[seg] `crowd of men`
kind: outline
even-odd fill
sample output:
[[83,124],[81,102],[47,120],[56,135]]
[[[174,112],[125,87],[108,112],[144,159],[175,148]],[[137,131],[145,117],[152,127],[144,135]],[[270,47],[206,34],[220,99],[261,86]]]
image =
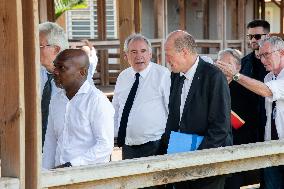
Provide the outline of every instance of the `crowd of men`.
[[[132,34],[124,41],[124,57],[131,66],[121,72],[117,79],[112,104],[101,91],[97,89],[91,79],[93,75],[97,61],[95,49],[88,44],[81,49],[69,49],[68,41],[62,28],[56,24],[48,22],[40,24],[39,29],[40,45],[42,108],[43,168],[49,169],[109,162],[114,144],[114,137],[117,137],[117,145],[122,148],[122,159],[127,159],[166,154],[172,132],[202,136],[203,138],[197,150],[257,142],[267,140],[276,140],[284,138],[284,70],[284,43],[281,38],[269,36],[270,24],[263,20],[254,20],[247,25],[247,35],[253,52],[242,58],[242,54],[236,49],[226,49],[219,52],[217,61],[213,65],[198,55],[194,37],[185,31],[177,30],[168,35],[164,45],[166,61],[170,69],[151,62],[152,54],[151,44],[147,38],[140,34]],[[229,175],[224,175],[190,181],[186,181],[152,188],[199,189],[208,189],[239,188],[250,181],[252,177],[257,179],[265,189],[284,188],[284,171],[282,166],[266,168],[262,171],[246,172]],[[231,127],[231,109],[246,121],[241,128],[236,129]]]

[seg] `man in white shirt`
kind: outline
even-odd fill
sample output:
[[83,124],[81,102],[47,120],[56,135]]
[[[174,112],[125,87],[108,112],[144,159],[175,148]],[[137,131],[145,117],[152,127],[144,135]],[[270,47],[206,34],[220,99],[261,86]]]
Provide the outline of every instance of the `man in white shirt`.
[[154,63],[150,62],[152,55],[151,44],[148,39],[140,34],[134,34],[125,39],[124,48],[125,57],[131,66],[127,69],[121,72],[117,80],[112,103],[115,109],[115,135],[118,136],[118,146],[122,148],[122,159],[129,159],[150,156],[159,154],[160,141],[161,137],[165,130],[166,123],[168,112],[168,100],[170,88],[170,73],[167,68],[161,66]]
[[68,40],[63,29],[55,23],[49,22],[45,22],[40,24],[39,25],[39,30],[40,52],[40,60],[41,66],[40,70],[41,88],[42,99],[41,100],[42,122],[42,146],[45,139],[45,135],[47,126],[49,110],[49,105],[51,97],[61,90],[55,86],[52,75],[54,68],[53,62],[56,57],[58,53],[68,48],[69,48]]
[[54,71],[54,77],[56,85],[63,89],[52,97],[50,105],[50,111],[45,143],[43,150],[43,168],[47,169],[74,166],[88,165],[92,164],[109,162],[113,147],[114,139],[114,130],[113,123],[114,109],[106,96],[87,81],[87,76],[89,64],[89,59],[86,53],[80,49],[68,49],[61,52],[54,61],[55,70]]
[[[217,64],[227,76],[232,78],[240,84],[257,94],[265,97],[265,104],[266,114],[267,120],[265,128],[265,134],[264,138],[266,141],[271,140],[276,140],[284,138],[284,74],[284,42],[281,38],[274,36],[264,39],[259,42],[260,47],[259,50],[259,57],[267,71],[271,71],[264,77],[264,83],[248,77],[242,74],[238,73],[233,65],[224,62],[220,62]],[[284,188],[284,183],[283,179],[284,175],[284,166],[274,167],[266,168],[264,171],[265,188]]]

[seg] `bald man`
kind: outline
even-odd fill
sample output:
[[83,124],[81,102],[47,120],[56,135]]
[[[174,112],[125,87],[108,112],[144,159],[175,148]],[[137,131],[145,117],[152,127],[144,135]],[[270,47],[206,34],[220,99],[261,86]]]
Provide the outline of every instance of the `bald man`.
[[[164,152],[166,151],[171,131],[189,134],[196,134],[204,137],[198,149],[199,150],[224,146],[232,145],[232,139],[230,121],[230,94],[228,85],[225,76],[217,67],[202,60],[197,53],[196,44],[194,39],[191,35],[184,31],[179,30],[169,34],[165,44],[166,61],[171,67],[172,72],[171,79],[171,88],[169,100],[169,114],[166,126],[166,131],[162,138],[162,143]],[[221,176],[201,179],[193,181],[188,181],[174,184],[175,189],[220,189],[224,188],[225,177]]]
[[50,112],[48,120],[48,124],[45,143],[43,149],[43,168],[47,169],[86,165],[109,162],[114,142],[114,124],[113,122],[114,110],[111,104],[104,94],[87,81],[87,77],[89,64],[89,59],[87,55],[83,50],[77,49],[68,49],[61,52],[54,61],[55,70],[54,71],[54,80],[57,87],[64,89],[52,97],[50,105]]

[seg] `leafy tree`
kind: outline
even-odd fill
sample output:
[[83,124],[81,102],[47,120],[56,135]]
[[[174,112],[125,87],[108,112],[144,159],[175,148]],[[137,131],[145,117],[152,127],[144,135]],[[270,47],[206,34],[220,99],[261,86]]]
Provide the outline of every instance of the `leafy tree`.
[[88,6],[87,0],[54,0],[55,6],[55,17],[56,19],[66,11],[69,10],[76,9],[80,9],[87,8]]

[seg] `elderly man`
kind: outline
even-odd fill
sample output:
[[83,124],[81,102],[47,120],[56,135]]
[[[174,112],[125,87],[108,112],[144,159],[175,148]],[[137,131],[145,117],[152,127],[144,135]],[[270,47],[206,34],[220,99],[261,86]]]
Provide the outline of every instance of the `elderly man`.
[[114,93],[113,104],[115,111],[115,129],[118,134],[117,142],[119,147],[122,147],[122,159],[129,159],[150,156],[159,154],[160,140],[165,128],[168,111],[168,99],[170,87],[170,73],[166,68],[151,62],[150,60],[152,56],[151,44],[148,39],[140,34],[132,34],[125,41],[124,47],[125,57],[131,66],[127,69],[121,72],[117,80]]
[[[232,139],[230,121],[230,96],[229,89],[226,78],[218,68],[213,65],[208,63],[201,59],[197,53],[196,44],[194,39],[191,35],[184,31],[178,30],[169,34],[165,43],[166,62],[171,66],[172,73],[171,78],[171,91],[169,101],[169,114],[166,127],[166,131],[163,137],[163,151],[166,152],[171,131],[190,134],[196,134],[204,137],[198,149],[216,148],[218,147],[232,145]],[[221,176],[208,178],[189,181],[173,184],[176,189],[220,189],[224,187],[225,177]]]
[[51,97],[61,90],[55,86],[52,75],[54,68],[53,62],[59,52],[60,52],[70,47],[69,46],[68,41],[64,31],[60,26],[55,23],[50,22],[47,22],[39,24],[39,30],[40,52],[40,58],[41,66],[40,70],[41,88],[42,99],[41,100],[42,122],[42,145],[44,144],[47,125],[48,124],[49,106]]
[[83,50],[77,49],[68,49],[61,52],[54,61],[55,70],[54,75],[56,85],[65,90],[62,90],[52,97],[50,105],[50,111],[45,143],[43,150],[43,168],[47,169],[63,167],[85,165],[109,162],[111,153],[113,148],[114,138],[114,130],[113,123],[114,109],[106,96],[87,81],[87,76],[89,64],[89,59],[87,55]]
[[[284,42],[281,38],[273,36],[273,37],[263,39],[260,43],[259,55],[258,55],[267,71],[269,72],[264,79],[264,83],[248,77],[238,72],[233,65],[220,62],[217,64],[223,71],[226,75],[253,92],[264,97],[265,97],[265,105],[267,121],[266,122],[264,140],[276,140],[284,138],[284,131],[283,127],[284,123]],[[273,167],[264,169],[265,188],[284,188],[284,183],[283,179],[284,175],[284,170],[282,166],[277,167]]]

